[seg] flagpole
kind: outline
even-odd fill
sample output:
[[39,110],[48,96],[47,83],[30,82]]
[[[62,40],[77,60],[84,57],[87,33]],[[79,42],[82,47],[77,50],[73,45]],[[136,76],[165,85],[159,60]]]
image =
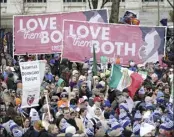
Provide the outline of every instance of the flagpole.
[[161,0],[158,0],[158,25],[159,27],[160,17],[160,6],[159,1]]
[[50,109],[48,101],[48,97],[49,96],[45,95],[46,102],[48,111],[49,120],[51,121],[51,116]]
[[92,69],[93,73],[93,76],[97,76],[97,62],[95,50],[95,45],[93,45],[93,65]]

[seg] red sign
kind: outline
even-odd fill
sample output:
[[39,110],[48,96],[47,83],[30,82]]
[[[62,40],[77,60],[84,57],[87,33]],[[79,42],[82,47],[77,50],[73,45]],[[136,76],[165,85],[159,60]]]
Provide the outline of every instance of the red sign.
[[71,61],[84,62],[85,58],[91,58],[93,54],[93,46],[95,46],[95,50],[97,57],[99,63],[101,56],[105,56],[111,59],[118,57],[120,57],[120,64],[128,64],[130,60],[134,60],[137,63],[151,62],[155,62],[159,60],[159,53],[161,53],[157,51],[161,48],[160,44],[164,48],[165,27],[145,27],[125,25],[108,24],[100,23],[94,23],[74,21],[64,21],[63,46],[63,52],[62,57],[70,59]]
[[108,23],[108,16],[106,8],[101,10],[95,10],[85,11],[75,12],[56,14],[35,15],[18,16],[14,16],[14,38],[15,54],[19,55],[22,54],[26,54],[26,52],[29,54],[45,54],[61,52],[62,48],[62,36],[63,20],[66,19],[70,19],[83,21],[96,22],[103,22]]

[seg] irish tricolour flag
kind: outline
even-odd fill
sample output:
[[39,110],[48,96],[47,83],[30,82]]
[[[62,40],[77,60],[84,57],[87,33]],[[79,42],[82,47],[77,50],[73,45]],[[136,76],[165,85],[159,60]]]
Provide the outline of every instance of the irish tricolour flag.
[[134,98],[135,93],[141,85],[143,82],[144,81],[142,75],[141,75],[136,72],[134,72],[128,69],[115,64],[113,64],[112,67],[111,73],[110,80],[109,84],[110,88],[115,88],[121,91],[126,88],[128,88],[130,97]]

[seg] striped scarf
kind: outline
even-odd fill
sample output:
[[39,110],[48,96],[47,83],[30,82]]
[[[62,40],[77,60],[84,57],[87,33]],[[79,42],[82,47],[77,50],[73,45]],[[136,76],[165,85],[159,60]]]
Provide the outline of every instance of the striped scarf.
[[94,136],[94,128],[92,126],[91,128],[87,128],[86,131],[86,133],[88,136],[89,137],[93,136],[92,137]]
[[86,128],[87,128],[88,122],[89,121],[88,118],[84,117],[86,118],[83,118],[83,123],[85,127]]
[[65,119],[62,119],[62,123],[60,127],[60,131],[63,133],[65,133],[66,128],[71,125],[68,123],[67,122]]

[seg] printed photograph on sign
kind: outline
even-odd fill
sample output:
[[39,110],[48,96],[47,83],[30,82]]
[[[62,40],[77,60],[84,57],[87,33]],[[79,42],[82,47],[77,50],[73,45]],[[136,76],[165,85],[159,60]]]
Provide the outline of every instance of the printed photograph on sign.
[[26,52],[29,54],[48,54],[57,53],[62,51],[62,37],[63,20],[66,19],[70,19],[82,21],[97,22],[109,23],[108,22],[108,13],[106,9],[101,9],[103,10],[94,10],[84,11],[74,12],[64,13],[54,14],[34,15],[14,16],[14,21],[13,19],[14,26],[14,30],[13,28],[14,34],[14,53],[17,55],[22,55],[26,54]]
[[100,56],[106,56],[111,60],[114,56],[114,58],[119,57],[120,62],[124,65],[129,64],[129,60],[133,60],[137,63],[156,62],[162,57],[164,52],[165,38],[166,27],[145,27],[141,26],[119,25],[115,24],[95,23],[76,21],[64,20],[63,45],[63,49],[62,58],[67,58],[73,61],[79,62],[83,62],[84,57],[91,58],[93,53],[93,47],[94,45],[97,58],[98,62],[100,62]]
[[40,61],[21,62],[20,63],[20,69],[22,80],[22,103],[21,107],[24,108],[35,106],[39,106],[38,105],[40,94],[41,83],[42,83],[45,71],[45,65],[46,63],[42,60],[38,60]]

